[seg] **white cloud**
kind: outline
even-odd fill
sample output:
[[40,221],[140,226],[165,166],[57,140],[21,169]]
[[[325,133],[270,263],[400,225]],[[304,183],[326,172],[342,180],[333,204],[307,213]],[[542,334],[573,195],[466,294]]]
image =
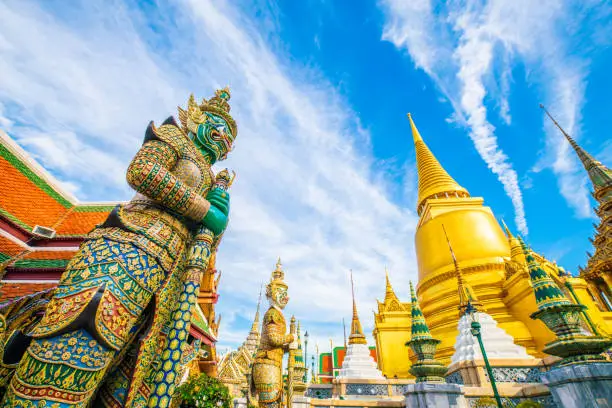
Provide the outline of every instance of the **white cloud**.
[[385,174],[380,174],[355,114],[320,75],[289,64],[271,50],[253,24],[239,9],[220,2],[187,0],[174,4],[157,3],[156,15],[144,15],[119,3],[111,8],[90,0],[79,5],[79,19],[70,18],[71,10],[56,10],[53,14],[30,1],[0,5],[0,17],[9,24],[0,26],[0,106],[11,107],[9,118],[19,124],[10,134],[55,174],[91,200],[129,199],[122,173],[139,144],[148,119],[164,120],[193,90],[197,96],[208,96],[214,88],[229,84],[232,89],[232,112],[240,126],[236,147],[226,164],[239,174],[232,190],[232,219],[218,256],[218,268],[223,270],[218,311],[223,317],[220,343],[236,346],[240,330],[245,337],[248,327],[238,323],[237,314],[250,323],[260,283],[268,281],[277,256],[282,257],[292,298],[287,312],[305,320],[303,325],[323,347],[330,336],[338,343],[343,335],[338,327],[329,333],[330,326],[350,317],[351,309],[348,269],[354,269],[359,306],[366,331],[371,329],[374,298],[384,296],[384,264],[389,266],[398,294],[406,299],[408,278],[416,276],[413,242],[416,215],[391,201]]
[[[511,123],[510,109],[508,99],[512,84],[512,69],[517,62],[526,66],[530,80],[543,84],[545,101],[555,108],[560,118],[575,135],[578,131],[579,113],[583,102],[584,84],[588,69],[585,59],[570,57],[568,44],[579,27],[584,27],[586,18],[596,18],[588,15],[587,10],[597,10],[597,18],[601,20],[610,15],[610,8],[600,1],[580,2],[549,0],[537,1],[452,1],[434,8],[431,0],[423,0],[407,2],[400,0],[383,0],[387,16],[383,38],[408,51],[416,66],[429,74],[449,99],[460,119],[470,128],[470,136],[483,160],[498,177],[514,206],[516,226],[525,234],[527,227],[522,198],[517,175],[509,159],[499,146],[487,107],[487,99],[493,98],[497,103],[498,114],[507,125]],[[558,134],[547,124],[547,151],[554,151],[554,158],[546,155],[535,169],[551,168],[557,176],[561,193],[578,216],[588,216],[589,210],[584,172],[578,173],[575,159],[569,155],[567,143],[560,143]],[[601,30],[592,29],[595,41],[602,41]]]

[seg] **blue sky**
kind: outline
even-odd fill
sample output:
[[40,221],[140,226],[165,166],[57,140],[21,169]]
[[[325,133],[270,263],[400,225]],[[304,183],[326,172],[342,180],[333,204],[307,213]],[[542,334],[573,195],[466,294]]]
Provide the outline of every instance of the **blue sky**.
[[612,9],[605,1],[512,0],[431,2],[426,0],[340,1],[85,1],[5,1],[0,6],[0,125],[82,201],[117,201],[131,198],[123,173],[140,143],[148,120],[163,121],[191,93],[208,98],[216,87],[231,85],[232,111],[240,127],[236,147],[226,165],[239,173],[232,190],[232,220],[219,255],[218,266],[223,272],[218,310],[223,316],[220,349],[241,343],[249,327],[261,282],[267,281],[278,255],[282,258],[292,299],[287,311],[296,315],[324,350],[330,337],[341,341],[341,318],[351,316],[349,269],[354,271],[360,312],[369,340],[375,299],[384,297],[384,269],[386,265],[399,297],[408,300],[408,280],[417,278],[413,239],[416,222],[416,176],[411,135],[405,113],[411,112],[426,142],[451,175],[474,196],[483,196],[498,218],[504,218],[512,230],[526,234],[533,248],[574,272],[585,262],[594,220],[587,177],[569,147],[537,108],[541,101],[588,151],[610,166],[612,160],[608,95],[612,89]]

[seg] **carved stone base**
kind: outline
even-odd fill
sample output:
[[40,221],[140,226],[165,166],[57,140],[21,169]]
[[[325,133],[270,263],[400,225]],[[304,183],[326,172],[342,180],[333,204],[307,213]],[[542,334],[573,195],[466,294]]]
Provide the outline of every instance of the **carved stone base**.
[[247,399],[245,398],[235,398],[233,401],[233,408],[247,408]]
[[297,396],[293,398],[292,404],[293,408],[310,408],[310,398],[302,396]]
[[609,402],[612,401],[612,363],[588,363],[586,364],[576,364],[556,367],[541,375],[542,382],[548,386],[557,405],[564,408],[599,408],[610,407]]
[[407,384],[407,391],[405,394],[405,399],[406,407],[415,408],[467,408],[467,403],[464,396],[464,392],[461,386],[454,384],[432,383],[421,382],[423,383]]

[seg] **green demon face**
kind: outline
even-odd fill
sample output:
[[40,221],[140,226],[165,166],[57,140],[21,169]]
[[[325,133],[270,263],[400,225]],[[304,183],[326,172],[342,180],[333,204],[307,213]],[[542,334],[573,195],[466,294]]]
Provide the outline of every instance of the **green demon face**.
[[212,157],[212,163],[225,159],[232,147],[235,136],[231,133],[231,129],[228,125],[225,119],[218,115],[208,112],[204,112],[205,119],[204,123],[200,123],[197,128],[197,133],[193,139],[197,147],[204,155]]

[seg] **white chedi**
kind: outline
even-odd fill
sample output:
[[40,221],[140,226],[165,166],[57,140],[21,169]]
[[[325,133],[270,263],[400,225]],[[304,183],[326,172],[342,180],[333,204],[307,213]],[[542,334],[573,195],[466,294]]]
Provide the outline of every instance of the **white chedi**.
[[343,361],[342,367],[337,378],[344,379],[384,379],[384,377],[370,354],[370,351],[367,344],[360,344],[357,343],[348,345],[346,354]]
[[[525,348],[514,343],[514,338],[501,328],[498,325],[494,318],[485,312],[474,312],[478,314],[478,320],[481,325],[481,335],[488,359],[533,359],[534,357],[528,354]],[[460,318],[458,325],[459,334],[456,339],[455,348],[455,352],[451,358],[451,364],[467,361],[482,360],[483,358],[477,338],[471,333],[471,319],[467,313]]]

